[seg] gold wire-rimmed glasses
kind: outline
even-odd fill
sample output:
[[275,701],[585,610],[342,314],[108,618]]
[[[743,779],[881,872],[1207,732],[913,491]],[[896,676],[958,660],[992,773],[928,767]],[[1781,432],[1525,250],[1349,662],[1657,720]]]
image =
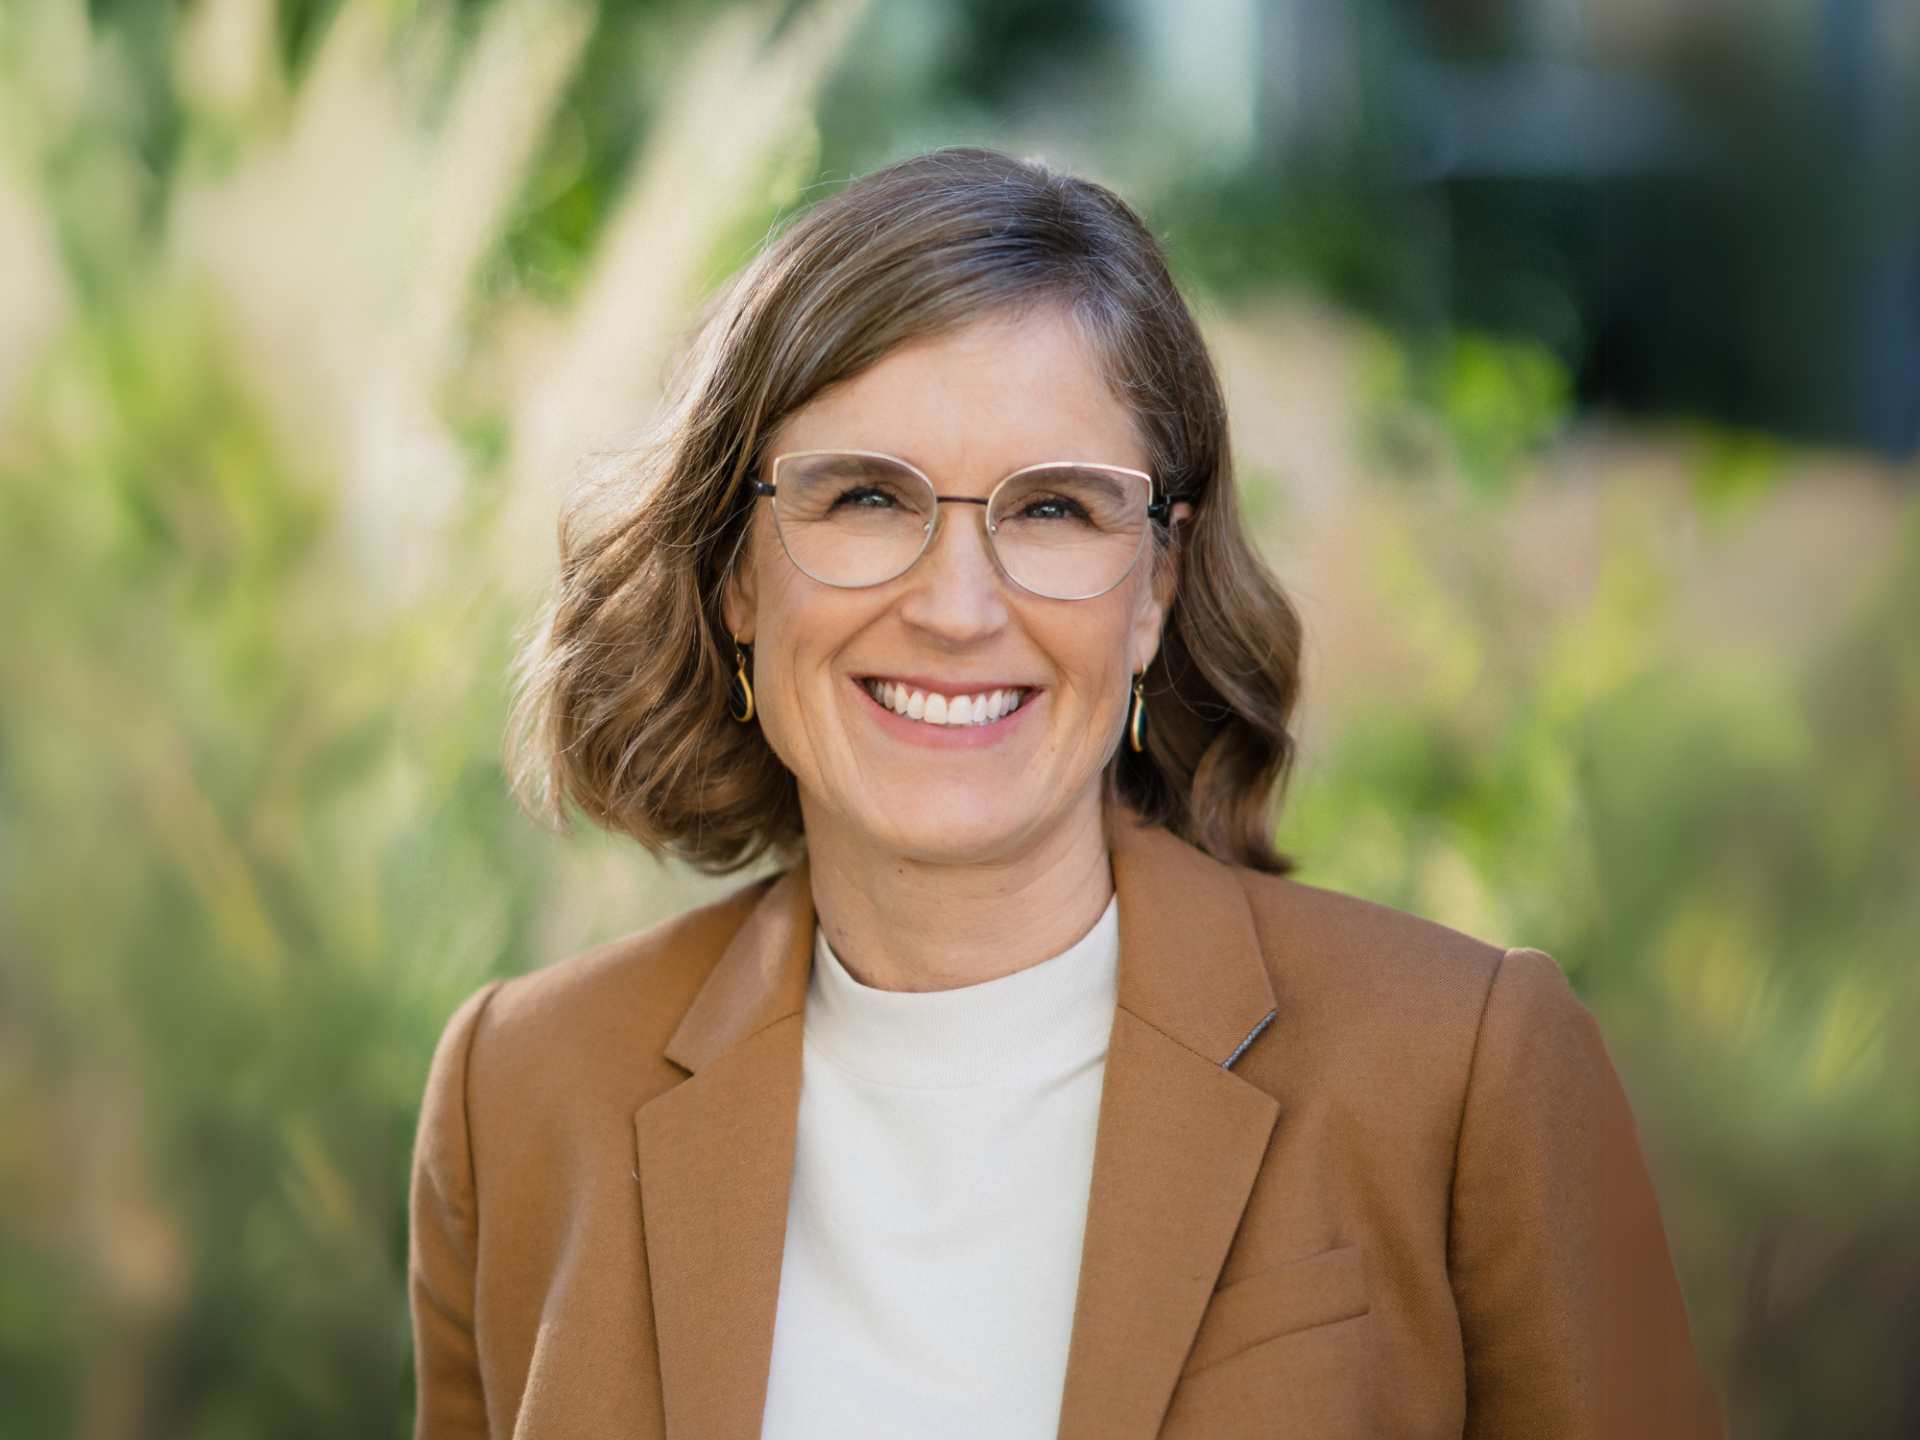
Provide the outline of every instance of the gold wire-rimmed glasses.
[[937,495],[933,480],[908,462],[880,453],[846,450],[788,451],[773,458],[771,481],[755,481],[753,491],[772,500],[776,527],[787,556],[808,577],[841,588],[867,588],[903,575],[933,543],[941,503],[983,505],[987,545],[1001,571],[1018,586],[1045,599],[1092,599],[1113,589],[1129,574],[1144,547],[1150,523],[1166,521],[1167,502],[1155,498],[1152,476],[1138,469],[1073,461],[1046,462],[1021,468],[1001,479],[986,497]]

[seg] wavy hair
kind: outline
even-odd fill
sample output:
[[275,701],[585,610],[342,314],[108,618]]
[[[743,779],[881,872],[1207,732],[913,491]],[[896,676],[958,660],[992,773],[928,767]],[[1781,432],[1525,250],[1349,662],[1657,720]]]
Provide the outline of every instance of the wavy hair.
[[660,418],[643,443],[602,463],[571,494],[560,517],[560,569],[539,632],[524,656],[511,745],[515,788],[532,811],[561,824],[570,802],[597,823],[716,873],[741,868],[767,852],[795,854],[804,840],[795,780],[754,725],[735,724],[728,712],[733,657],[721,600],[754,508],[750,485],[781,422],[829,387],[858,375],[901,345],[985,319],[1055,305],[1078,321],[1114,391],[1132,413],[1162,492],[1192,509],[1160,561],[1176,568],[1160,655],[1148,673],[1146,750],[1121,746],[1108,767],[1112,797],[1226,862],[1281,873],[1289,866],[1273,847],[1274,807],[1295,753],[1289,723],[1300,685],[1301,627],[1293,607],[1246,537],[1234,491],[1224,402],[1210,355],[1150,230],[1111,190],[995,151],[960,149],[925,154],[870,174],[799,215],[722,293],[699,328]]

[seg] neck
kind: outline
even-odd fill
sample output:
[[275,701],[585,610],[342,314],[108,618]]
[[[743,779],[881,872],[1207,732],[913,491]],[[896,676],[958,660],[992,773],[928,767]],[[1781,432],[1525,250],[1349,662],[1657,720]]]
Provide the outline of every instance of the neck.
[[813,899],[822,931],[843,965],[859,982],[882,990],[927,991],[960,988],[1015,973],[1067,951],[1093,928],[1114,893],[1102,805],[1096,789],[1059,824],[992,860],[957,862],[903,856],[825,815],[803,798]]

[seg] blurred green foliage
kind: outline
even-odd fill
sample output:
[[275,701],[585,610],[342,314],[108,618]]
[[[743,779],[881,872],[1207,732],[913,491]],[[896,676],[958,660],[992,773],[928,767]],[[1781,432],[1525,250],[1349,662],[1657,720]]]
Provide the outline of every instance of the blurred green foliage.
[[[805,188],[930,139],[1027,139],[1007,118],[1119,43],[1097,17],[1016,4],[875,4],[815,60],[785,49],[808,15],[615,2],[498,52],[486,49],[496,6],[205,0],[194,6],[0,0],[0,256],[33,292],[0,288],[0,1337],[0,1434],[28,1437],[375,1435],[407,1429],[404,1180],[416,1101],[438,1026],[473,986],[680,906],[704,889],[592,837],[549,838],[513,808],[499,758],[511,658],[538,576],[518,555],[554,502],[537,401],[594,377],[550,359],[586,330],[620,253],[640,256],[674,327]],[[1912,1340],[1920,1276],[1920,979],[1920,513],[1908,495],[1873,489],[1874,543],[1836,570],[1770,569],[1764,538],[1826,525],[1806,459],[1769,440],[1694,429],[1654,436],[1661,474],[1584,460],[1566,359],[1548,344],[1455,329],[1431,312],[1361,345],[1342,513],[1365,538],[1338,602],[1372,615],[1383,659],[1317,708],[1281,835],[1304,875],[1558,957],[1602,1016],[1647,1123],[1697,1329],[1747,1437],[1906,1434],[1920,1413]],[[408,347],[324,290],[346,266],[376,321],[398,303],[383,264],[427,225],[377,226],[382,165],[457,130],[463,83],[490,53],[561,56],[502,204],[478,217],[472,272],[400,271],[410,288],[453,295],[444,337]],[[1304,172],[1277,209],[1252,177],[1144,191],[1197,293],[1235,334],[1262,335],[1253,296],[1278,282],[1397,286],[1417,308],[1429,280],[1336,175]],[[367,251],[248,255],[286,233],[237,227],[288,213],[333,164],[370,193]],[[695,70],[751,96],[787,74],[808,98],[802,117],[674,139],[676,82]],[[1248,467],[1248,510],[1285,566],[1333,533],[1282,475]],[[689,153],[717,170],[747,147],[738,187],[647,209],[648,175]],[[380,461],[382,429],[336,396],[362,376],[421,405],[399,462]],[[377,111],[393,73],[398,121],[368,137],[303,109],[324,78],[360,77],[335,116]],[[442,471],[458,481],[429,524],[407,509]],[[248,15],[266,14],[270,66],[246,50]],[[194,217],[238,194],[219,226],[210,252]],[[755,19],[731,50],[712,38],[743,12]],[[377,37],[362,54],[340,39],[351,21]]]
[[459,594],[391,622],[358,604],[319,476],[300,475],[241,384],[203,295],[145,293],[89,312],[38,369],[0,468],[0,836],[0,1035],[0,1215],[0,1426],[8,1433],[374,1434],[392,1429],[405,1320],[398,1287],[410,1118],[438,1022],[482,974],[524,962],[534,847],[501,791],[497,739],[511,616],[496,596]]
[[1357,705],[1309,760],[1288,807],[1281,840],[1305,862],[1300,876],[1554,953],[1600,1016],[1637,1101],[1668,1204],[1669,1228],[1703,1350],[1721,1369],[1740,1437],[1904,1435],[1916,1414],[1913,1311],[1920,1273],[1920,974],[1920,508],[1906,500],[1895,537],[1839,597],[1808,592],[1770,599],[1824,611],[1815,635],[1764,635],[1746,644],[1688,634],[1697,556],[1674,542],[1725,515],[1722,443],[1698,446],[1691,494],[1621,485],[1596,497],[1605,535],[1592,601],[1547,622],[1495,541],[1528,497],[1462,483],[1421,493],[1377,580],[1423,664],[1390,699]]

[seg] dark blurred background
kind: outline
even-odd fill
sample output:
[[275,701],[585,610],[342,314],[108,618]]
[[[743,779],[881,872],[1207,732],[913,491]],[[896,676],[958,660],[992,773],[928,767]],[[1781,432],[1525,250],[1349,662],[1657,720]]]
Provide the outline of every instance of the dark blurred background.
[[991,143],[1106,180],[1150,217],[1208,328],[1232,397],[1243,505],[1311,629],[1302,763],[1279,827],[1304,876],[1556,956],[1600,1017],[1640,1114],[1699,1341],[1741,1438],[1920,1436],[1920,7],[1911,0],[877,0],[755,5],[619,0],[0,0],[0,1436],[331,1437],[405,1433],[410,1409],[403,1194],[417,1097],[438,1027],[473,986],[650,922],[725,887],[589,834],[548,836],[515,811],[499,758],[514,650],[534,615],[568,476],[642,428],[700,304],[785,215],[880,162],[941,144]]

